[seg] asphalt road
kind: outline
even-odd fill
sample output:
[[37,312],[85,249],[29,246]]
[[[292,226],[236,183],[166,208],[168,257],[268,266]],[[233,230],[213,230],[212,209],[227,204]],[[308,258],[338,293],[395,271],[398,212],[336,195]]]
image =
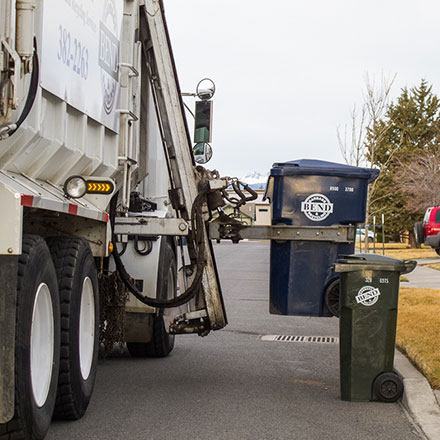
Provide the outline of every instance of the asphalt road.
[[269,244],[262,242],[251,242],[235,245],[223,243],[214,245],[230,324],[223,330],[214,332],[203,338],[193,335],[177,337],[174,351],[168,358],[142,360],[119,356],[100,363],[95,392],[87,413],[82,420],[75,422],[53,422],[47,440],[104,439],[156,440],[193,439],[197,440],[246,439],[268,440],[295,439],[342,439],[365,440],[415,439],[420,438],[399,403],[389,404],[375,402],[357,403],[340,401],[338,345],[333,343],[273,342],[261,340],[260,336],[270,334],[317,336],[338,336],[338,322],[336,318],[314,318],[282,317],[268,314]]

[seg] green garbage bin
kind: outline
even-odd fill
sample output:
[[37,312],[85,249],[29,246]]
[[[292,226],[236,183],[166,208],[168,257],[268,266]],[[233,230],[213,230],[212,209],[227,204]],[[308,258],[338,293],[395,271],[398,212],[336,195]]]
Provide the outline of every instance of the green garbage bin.
[[387,402],[393,402],[400,398],[403,392],[403,382],[393,371],[400,274],[411,272],[416,266],[416,261],[405,261],[374,254],[358,254],[339,258],[333,268],[335,272],[341,273],[340,298],[341,303],[340,322],[340,379],[342,400],[359,401],[381,400]]

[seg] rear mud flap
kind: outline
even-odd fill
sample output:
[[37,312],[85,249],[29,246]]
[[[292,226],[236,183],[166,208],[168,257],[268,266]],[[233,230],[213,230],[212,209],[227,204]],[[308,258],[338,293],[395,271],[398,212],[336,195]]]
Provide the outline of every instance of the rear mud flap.
[[1,287],[0,292],[0,424],[4,424],[13,418],[14,414],[15,376],[15,349],[16,293],[17,278],[18,256],[10,256],[0,255],[0,283]]

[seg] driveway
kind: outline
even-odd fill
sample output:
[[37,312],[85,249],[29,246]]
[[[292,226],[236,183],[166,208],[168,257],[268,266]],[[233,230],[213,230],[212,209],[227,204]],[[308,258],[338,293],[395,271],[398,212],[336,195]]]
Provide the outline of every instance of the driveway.
[[339,387],[339,348],[336,339],[326,343],[309,341],[297,342],[281,342],[265,339],[264,335],[317,336],[338,337],[338,320],[334,318],[318,318],[277,316],[268,314],[269,260],[269,242],[251,242],[235,245],[223,242],[214,246],[230,324],[222,331],[213,332],[203,339],[193,334],[176,337],[176,346],[170,357],[165,359],[133,359],[127,356],[110,359],[100,364],[94,396],[86,416],[77,422],[54,422],[46,440],[119,440],[180,440],[184,439],[203,440],[337,440],[346,439],[361,440],[420,439],[419,434],[400,403],[387,404],[376,402],[341,402]]

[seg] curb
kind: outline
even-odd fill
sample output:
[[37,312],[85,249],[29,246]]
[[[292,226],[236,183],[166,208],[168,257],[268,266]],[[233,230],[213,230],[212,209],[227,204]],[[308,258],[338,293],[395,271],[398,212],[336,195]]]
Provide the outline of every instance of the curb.
[[418,425],[429,440],[436,440],[440,439],[440,408],[439,404],[440,398],[440,391],[434,392],[426,379],[410,362],[403,354],[396,350],[394,366],[404,383],[404,394],[402,398],[402,404],[412,417],[415,423]]
[[436,398],[438,405],[440,405],[440,390],[434,390],[434,394]]

